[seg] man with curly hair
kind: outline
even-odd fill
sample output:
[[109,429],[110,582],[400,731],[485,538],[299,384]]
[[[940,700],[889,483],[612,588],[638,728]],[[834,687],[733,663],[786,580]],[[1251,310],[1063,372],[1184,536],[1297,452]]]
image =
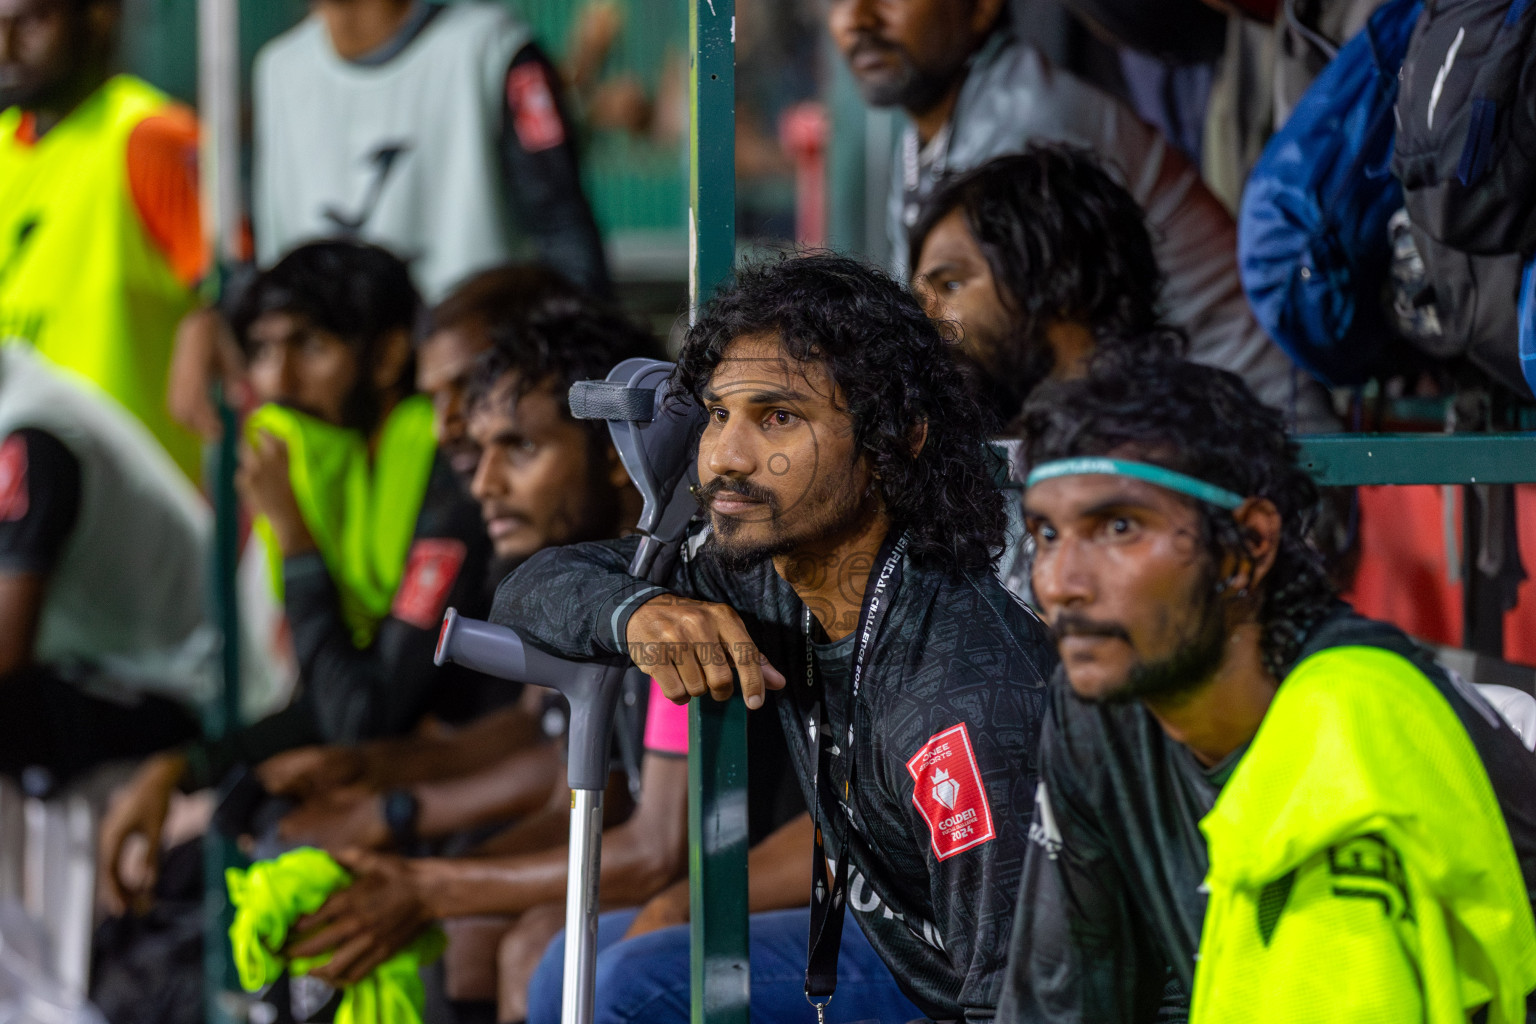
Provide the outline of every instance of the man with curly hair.
[[1112,357],[1099,359],[1085,379],[1047,382],[1031,398],[1022,417],[1029,474],[1024,517],[1037,546],[1032,577],[1035,595],[1058,640],[1063,665],[1040,741],[1040,782],[1000,1019],[1023,1022],[1258,1021],[1526,1021],[1528,997],[1536,987],[1536,934],[1529,893],[1536,876],[1536,761],[1483,698],[1393,627],[1363,619],[1336,599],[1306,535],[1319,493],[1274,413],[1230,373],[1186,362]]
[[533,557],[501,586],[492,617],[544,648],[574,659],[627,654],[650,671],[670,699],[732,698],[739,686],[749,709],[776,704],[798,780],[818,825],[811,916],[815,943],[806,988],[823,1003],[833,987],[845,905],[912,1002],[935,1020],[990,1020],[998,999],[1034,784],[1035,740],[1054,659],[1045,627],[1003,589],[991,567],[1003,543],[1004,509],[986,442],[991,423],[968,391],[938,331],[902,287],[877,270],[834,256],[810,256],[747,267],[701,313],[680,354],[677,377],[709,414],[697,447],[698,495],[704,516],[667,586],[650,585],[626,574],[634,540],[551,549]]
[[[1262,400],[1289,412],[1300,430],[1334,429],[1326,391],[1295,367],[1257,323],[1243,293],[1236,265],[1236,228],[1231,216],[1200,179],[1199,171],[1121,101],[1054,65],[1027,41],[1029,24],[1003,0],[826,0],[827,28],[865,102],[875,108],[898,108],[902,115],[901,140],[892,153],[886,224],[894,269],[908,274],[909,241],[921,207],[945,176],[969,171],[998,156],[1019,152],[1032,143],[1068,144],[1091,151],[1120,180],[1146,215],[1162,276],[1157,295],[1170,323],[1189,333],[1196,346],[1220,355],[1211,361],[1238,369]],[[1167,19],[1166,5],[1155,6]]]
[[971,170],[942,179],[922,207],[911,233],[912,286],[930,313],[955,333],[965,362],[976,370],[978,387],[1005,422],[1017,416],[1032,389],[1047,378],[1082,376],[1094,352],[1123,345],[1193,358],[1216,366],[1231,355],[1202,334],[1192,341],[1162,320],[1159,297],[1162,277],[1145,216],[1136,201],[1089,152],[1064,145],[1032,143],[1023,153],[997,157]]

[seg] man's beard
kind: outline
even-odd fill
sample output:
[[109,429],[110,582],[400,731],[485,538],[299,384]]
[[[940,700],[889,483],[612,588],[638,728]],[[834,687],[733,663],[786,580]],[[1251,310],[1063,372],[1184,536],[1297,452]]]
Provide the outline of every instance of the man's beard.
[[875,108],[899,107],[910,112],[922,113],[931,109],[944,97],[954,77],[919,68],[903,48],[866,34],[861,34],[848,56],[849,63],[863,51],[871,49],[894,55],[899,66],[895,74],[869,79],[854,72],[855,82],[865,102]]
[[[1199,603],[1192,621],[1182,633],[1172,653],[1156,661],[1135,663],[1122,686],[1096,699],[1101,703],[1124,704],[1140,701],[1175,702],[1202,688],[1214,675],[1223,660],[1228,633],[1224,606],[1217,598],[1214,567],[1206,566],[1196,587]],[[1129,633],[1116,623],[1096,623],[1066,612],[1052,624],[1058,634],[1097,635],[1117,638],[1129,643]]]
[[[960,350],[957,362],[971,389],[983,406],[993,413],[998,423],[1011,429],[1031,392],[1050,375],[1054,367],[1054,352],[1048,344],[1017,335],[995,340],[977,339]],[[970,354],[977,349],[982,350],[980,355]]]
[[[745,572],[776,556],[790,554],[810,543],[822,543],[854,532],[867,520],[874,491],[868,488],[861,494],[845,485],[852,475],[839,479],[835,473],[825,473],[796,505],[822,509],[802,524],[786,528],[783,522],[783,509],[777,495],[747,480],[717,477],[698,489],[696,497],[707,513],[712,529],[705,548],[724,569],[733,572]],[[709,510],[710,501],[722,490],[732,491],[748,499],[762,501],[770,536],[754,544],[738,539],[744,524],[739,518],[715,514]]]
[[35,78],[4,76],[0,79],[0,111],[14,106],[30,111],[46,108],[53,105],[53,101],[61,97],[64,91],[58,81],[41,81]]

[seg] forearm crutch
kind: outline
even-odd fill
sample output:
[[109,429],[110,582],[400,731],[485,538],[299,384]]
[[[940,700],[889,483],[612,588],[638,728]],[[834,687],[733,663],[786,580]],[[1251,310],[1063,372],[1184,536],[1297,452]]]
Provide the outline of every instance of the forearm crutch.
[[[531,647],[511,628],[461,617],[451,608],[446,613],[435,655],[438,666],[450,661],[494,677],[553,688],[569,701],[568,776],[572,791],[566,911],[566,939],[562,993],[561,1024],[590,1024],[593,1018],[603,796],[607,783],[611,728],[626,672],[635,671],[626,657],[590,662],[567,661]],[[657,583],[665,581],[696,505],[688,486],[702,413],[688,395],[674,392],[670,380],[672,364],[648,359],[629,359],[615,367],[606,380],[579,382],[569,392],[570,409],[576,418],[606,420],[615,446],[644,503],[637,529],[641,539],[628,570],[634,577]]]

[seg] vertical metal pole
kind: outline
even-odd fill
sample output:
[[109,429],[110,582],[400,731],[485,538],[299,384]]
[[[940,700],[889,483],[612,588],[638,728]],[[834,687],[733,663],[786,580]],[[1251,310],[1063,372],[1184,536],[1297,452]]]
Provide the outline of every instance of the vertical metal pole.
[[[224,269],[239,258],[240,214],[239,154],[240,150],[238,0],[198,0],[198,101],[201,123],[200,184],[204,233],[216,267],[205,286],[205,298],[215,299]],[[220,670],[223,679],[218,698],[204,710],[204,732],[216,738],[238,726],[240,710],[240,635],[236,593],[236,569],[238,561],[238,505],[234,487],[237,429],[235,415],[219,395],[222,436],[214,455],[210,487],[215,511],[214,548],[211,559],[210,606],[222,635]],[[231,842],[211,832],[204,840],[204,1018],[211,1024],[233,1024],[237,1016],[226,994],[234,991],[233,962],[227,936],[231,915],[225,888],[224,870],[238,861],[239,853]]]
[[[747,824],[746,805],[746,708],[739,698],[723,704],[699,698],[690,705],[690,818],[692,1024],[748,1024],[749,988],[746,883]],[[690,0],[690,297],[693,316],[717,284],[729,274],[735,257],[734,74],[735,0]]]
[[199,83],[198,103],[201,126],[200,183],[204,233],[217,264],[226,265],[239,261],[241,228],[240,163],[240,69],[238,0],[198,0]]
[[593,1018],[603,804],[603,792],[573,788],[569,827],[568,871],[561,1018],[562,1024],[590,1024]]

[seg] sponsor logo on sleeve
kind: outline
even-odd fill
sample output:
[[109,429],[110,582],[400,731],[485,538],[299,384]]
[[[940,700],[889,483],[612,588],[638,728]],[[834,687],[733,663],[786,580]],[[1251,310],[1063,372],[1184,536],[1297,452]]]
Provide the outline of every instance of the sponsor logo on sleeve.
[[410,552],[402,583],[397,591],[391,612],[394,617],[422,629],[436,629],[442,618],[446,601],[466,555],[466,547],[463,542],[447,537],[415,540]]
[[11,435],[0,447],[0,521],[17,521],[25,516],[29,508],[28,465],[27,449],[24,438],[18,435]]
[[929,827],[934,856],[941,861],[995,838],[995,830],[980,772],[964,722],[933,735],[905,765],[914,782],[913,802]]
[[524,64],[511,69],[507,83],[509,107],[514,111],[514,127],[521,145],[529,154],[557,147],[565,141],[565,133],[556,102],[543,68],[538,64]]

